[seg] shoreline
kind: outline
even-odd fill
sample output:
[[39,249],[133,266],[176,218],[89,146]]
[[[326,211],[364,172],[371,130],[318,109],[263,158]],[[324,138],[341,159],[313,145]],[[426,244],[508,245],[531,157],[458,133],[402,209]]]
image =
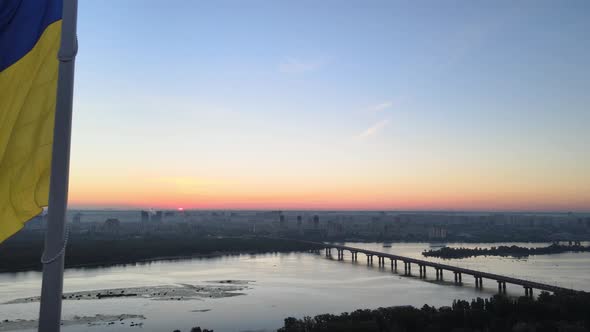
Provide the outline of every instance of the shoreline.
[[[122,266],[138,264],[146,264],[154,262],[199,259],[210,259],[228,256],[253,255],[262,254],[285,253],[301,253],[307,251],[298,250],[280,251],[221,251],[209,253],[204,253],[189,255],[182,255],[160,256],[152,258],[147,258],[135,260],[119,260],[106,263],[71,264],[64,267],[64,270],[84,268],[104,268],[118,266]],[[0,269],[0,274],[7,273],[42,272],[42,269],[34,268],[20,268],[18,269]]]
[[[80,263],[67,263],[68,256],[66,253],[66,260],[65,269],[96,268],[105,268],[109,267],[151,263],[156,262],[181,260],[202,259],[210,259],[228,256],[250,255],[280,253],[296,253],[307,252],[309,249],[279,249],[273,250],[257,249],[246,249],[244,250],[231,250],[227,251],[221,250],[216,251],[190,254],[168,255],[140,258],[119,259],[100,262]],[[325,243],[339,244],[348,242],[394,244],[416,243],[437,244],[464,244],[471,243],[488,244],[492,246],[498,243],[550,243],[548,242],[539,242],[535,241],[523,242],[463,242],[439,241],[435,242],[429,241],[376,241],[353,239],[349,239],[342,241],[324,241]],[[0,268],[0,273],[13,273],[42,272],[42,267],[36,258],[35,263],[15,268]],[[458,257],[442,258],[445,259],[458,259]],[[283,239],[273,239],[277,241]],[[297,241],[295,238],[291,240]]]
[[548,246],[532,248],[528,247],[522,247],[514,245],[510,246],[503,246],[487,248],[466,248],[462,247],[458,248],[452,247],[445,247],[435,250],[430,250],[422,252],[423,257],[433,257],[448,260],[483,256],[486,257],[511,257],[517,259],[522,258],[526,258],[530,256],[535,256],[556,255],[566,253],[579,253],[590,252],[590,246],[572,245],[567,246],[565,245],[552,244]]

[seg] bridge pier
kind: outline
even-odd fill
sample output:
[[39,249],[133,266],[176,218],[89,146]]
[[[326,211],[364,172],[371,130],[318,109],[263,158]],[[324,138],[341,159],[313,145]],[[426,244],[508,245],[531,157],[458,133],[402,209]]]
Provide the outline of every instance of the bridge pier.
[[358,261],[357,257],[359,252],[367,256],[367,265],[372,265],[373,261],[373,256],[378,256],[380,265],[384,267],[386,258],[390,258],[391,268],[397,273],[401,273],[397,271],[397,260],[403,262],[405,275],[411,275],[411,267],[412,263],[417,264],[420,270],[420,276],[422,279],[426,278],[426,266],[435,269],[437,282],[444,280],[443,275],[445,269],[454,273],[454,278],[455,284],[462,284],[462,273],[475,277],[475,287],[479,289],[483,288],[483,277],[498,283],[498,292],[502,294],[506,294],[506,285],[509,281],[512,284],[522,286],[525,290],[525,296],[530,298],[534,297],[533,292],[533,288],[544,291],[557,292],[576,292],[578,291],[552,285],[515,278],[483,271],[479,271],[438,263],[387,253],[368,250],[333,244],[308,241],[302,241],[314,245],[314,249],[308,250],[311,253],[321,254],[321,250],[324,249],[326,256],[332,257],[332,249],[338,250],[338,260],[344,260],[344,250],[350,251],[352,261]]
[[422,264],[419,264],[420,273],[420,277],[421,279],[425,279],[426,277],[426,266]]
[[483,282],[482,277],[478,276],[474,276],[475,278],[475,287],[481,289],[483,288]]

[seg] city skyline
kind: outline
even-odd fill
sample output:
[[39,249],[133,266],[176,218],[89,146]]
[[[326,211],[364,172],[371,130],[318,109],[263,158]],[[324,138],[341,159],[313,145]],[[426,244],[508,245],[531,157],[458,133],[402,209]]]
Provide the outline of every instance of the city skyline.
[[70,208],[271,209],[546,211],[590,211],[590,156],[588,152],[590,113],[590,42],[584,37],[590,26],[586,16],[589,4],[575,1],[566,6],[548,1],[515,3],[506,1],[489,4],[458,1],[456,6],[394,2],[250,3],[223,2],[214,4],[185,2],[164,5],[154,1],[82,2],[79,8],[80,51],[77,59],[70,187]]

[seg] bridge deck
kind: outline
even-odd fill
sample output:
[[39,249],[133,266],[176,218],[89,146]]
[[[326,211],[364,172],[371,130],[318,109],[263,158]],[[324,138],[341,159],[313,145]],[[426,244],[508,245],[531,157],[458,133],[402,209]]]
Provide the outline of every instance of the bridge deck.
[[340,245],[306,241],[307,242],[322,246],[325,248],[332,248],[346,250],[352,252],[359,252],[363,254],[389,258],[395,260],[417,264],[450,271],[479,277],[519,285],[531,288],[553,292],[581,292],[576,290],[537,282],[502,275],[485,272],[448,265],[425,260],[392,254]]

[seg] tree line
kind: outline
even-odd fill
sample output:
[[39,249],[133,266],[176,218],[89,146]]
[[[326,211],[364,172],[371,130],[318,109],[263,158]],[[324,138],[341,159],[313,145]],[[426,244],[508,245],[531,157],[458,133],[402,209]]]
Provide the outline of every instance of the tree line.
[[426,304],[420,309],[410,306],[392,307],[373,309],[363,309],[337,315],[324,314],[313,317],[305,317],[301,319],[291,317],[284,319],[284,326],[277,331],[282,332],[328,332],[332,331],[353,332],[419,332],[423,331],[452,332],[503,332],[507,331],[565,332],[577,332],[590,331],[590,297],[587,293],[581,294],[550,294],[543,291],[536,300],[523,297],[515,299],[499,295],[488,299],[478,298],[471,301],[455,300],[451,306],[437,308]]
[[459,248],[445,247],[435,250],[424,251],[421,255],[428,257],[434,257],[451,259],[454,258],[463,258],[479,256],[499,256],[522,257],[526,257],[530,255],[540,255],[555,254],[567,252],[590,252],[590,246],[583,246],[579,244],[571,245],[563,245],[555,243],[545,247],[532,248],[522,247],[514,245],[510,246],[494,246],[490,248]]
[[[301,242],[279,239],[256,237],[210,237],[153,235],[142,237],[132,237],[113,239],[87,237],[83,236],[71,237],[66,248],[65,267],[103,266],[141,262],[162,259],[168,259],[225,254],[251,253],[288,252],[316,249],[315,245]],[[29,237],[25,240],[15,238],[0,244],[0,272],[10,272],[41,269],[40,259],[43,249],[43,236]]]

